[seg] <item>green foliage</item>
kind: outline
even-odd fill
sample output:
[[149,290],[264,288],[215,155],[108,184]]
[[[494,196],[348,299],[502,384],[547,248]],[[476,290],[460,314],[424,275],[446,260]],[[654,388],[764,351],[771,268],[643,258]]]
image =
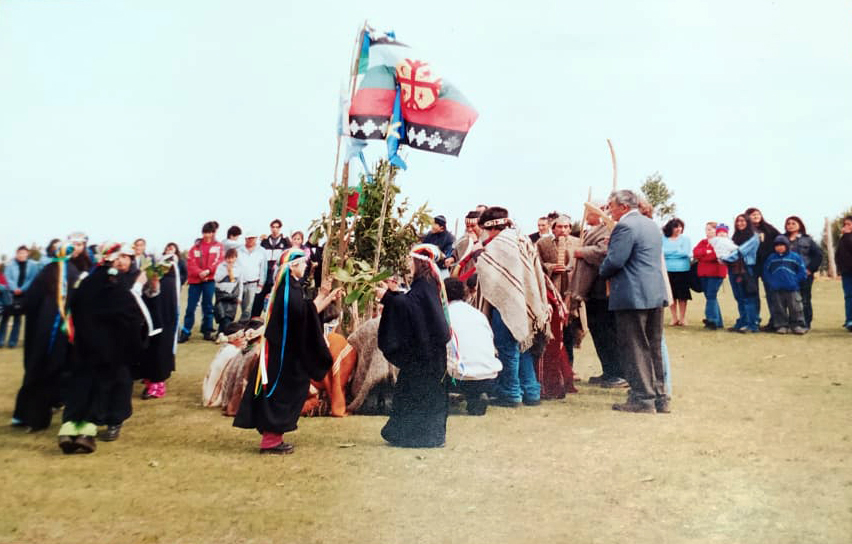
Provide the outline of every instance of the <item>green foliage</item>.
[[655,215],[662,221],[674,218],[676,210],[676,204],[670,201],[675,193],[669,189],[663,181],[662,176],[659,172],[655,172],[647,177],[641,187],[641,191],[645,198],[652,207]]
[[42,257],[42,249],[34,243],[29,247],[29,256],[28,258],[35,261],[39,261]]
[[[396,200],[401,191],[400,187],[394,183],[398,169],[381,159],[376,165],[372,174],[374,183],[369,183],[362,174],[358,214],[342,218],[340,212],[348,198],[357,188],[344,189],[340,186],[335,193],[332,208],[337,211],[332,218],[330,233],[328,218],[325,214],[310,225],[312,243],[331,239],[331,243],[326,244],[325,251],[330,251],[330,275],[345,288],[344,309],[349,312],[352,303],[357,303],[359,313],[364,313],[373,301],[373,289],[378,282],[397,274],[407,274],[407,256],[411,246],[419,241],[421,233],[431,225],[432,219],[426,203],[410,213],[411,206],[407,197],[397,204]],[[381,249],[378,269],[373,269],[379,237],[379,225],[386,186],[388,190],[385,220],[381,235]],[[341,259],[338,242],[342,228],[346,230],[345,259]]]
[[[824,226],[820,225],[819,235],[816,229],[809,229],[809,233],[815,240],[818,235],[821,239],[820,244],[824,257],[820,267],[821,272],[827,273],[829,260],[833,260],[835,255],[829,255],[827,245]],[[834,220],[829,223],[829,228],[832,238],[833,246],[836,250],[839,239],[841,235],[841,230],[843,223],[843,218],[847,216],[852,216],[852,205],[843,212],[836,216]]]

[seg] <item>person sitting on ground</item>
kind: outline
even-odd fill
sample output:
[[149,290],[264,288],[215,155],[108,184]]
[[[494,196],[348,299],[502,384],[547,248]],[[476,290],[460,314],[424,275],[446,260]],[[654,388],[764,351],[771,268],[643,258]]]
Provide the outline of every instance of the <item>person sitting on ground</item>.
[[226,368],[238,357],[246,346],[244,327],[237,323],[229,323],[216,340],[221,346],[211,362],[206,375],[202,384],[202,405],[206,407],[214,407],[221,406],[223,402],[224,376]]
[[259,359],[260,347],[260,340],[264,332],[264,321],[259,318],[252,318],[244,327],[244,338],[246,343],[240,355],[232,358],[227,361],[221,375],[222,387],[222,412],[224,416],[234,417],[238,410],[249,376],[255,371]]
[[778,235],[774,241],[774,253],[767,258],[764,267],[763,276],[771,294],[770,302],[772,315],[771,319],[775,327],[775,333],[786,334],[791,331],[795,334],[804,334],[808,331],[805,325],[804,316],[799,286],[807,277],[804,261],[799,254],[790,251],[790,243],[786,235]]
[[493,333],[486,316],[465,301],[465,285],[456,278],[446,278],[444,282],[448,300],[450,320],[458,351],[456,364],[447,370],[457,382],[459,389],[466,399],[466,410],[471,415],[485,415],[488,404],[488,393],[492,391],[494,380],[503,366],[495,354]]

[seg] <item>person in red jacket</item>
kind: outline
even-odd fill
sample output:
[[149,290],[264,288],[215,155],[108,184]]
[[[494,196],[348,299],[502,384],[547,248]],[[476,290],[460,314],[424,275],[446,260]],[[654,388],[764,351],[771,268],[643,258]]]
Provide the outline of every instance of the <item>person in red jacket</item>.
[[718,292],[727,274],[727,267],[719,261],[714,249],[710,242],[717,234],[723,232],[726,236],[729,230],[726,225],[713,222],[708,222],[705,227],[706,238],[700,241],[693,250],[693,255],[697,262],[697,273],[706,299],[704,327],[713,330],[723,328],[723,321],[717,297]]
[[218,223],[213,220],[204,224],[202,228],[202,237],[187,251],[187,281],[189,285],[187,305],[183,324],[178,341],[182,343],[188,341],[195,321],[195,314],[199,299],[201,300],[202,316],[201,331],[205,340],[215,340],[213,317],[215,286],[214,276],[216,268],[224,260],[224,250],[222,244],[215,240]]

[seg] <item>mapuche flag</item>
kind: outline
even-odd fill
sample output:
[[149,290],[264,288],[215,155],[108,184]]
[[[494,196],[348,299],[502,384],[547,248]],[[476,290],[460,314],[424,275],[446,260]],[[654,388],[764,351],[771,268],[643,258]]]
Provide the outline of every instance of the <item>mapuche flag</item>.
[[[399,137],[399,143],[421,150],[457,156],[468,132],[478,117],[478,113],[452,84],[436,75],[429,64],[421,59],[411,48],[397,41],[392,33],[382,34],[365,30],[358,68],[360,80],[349,111],[349,134],[356,139],[381,139]],[[394,103],[399,93],[401,120],[394,116]]]

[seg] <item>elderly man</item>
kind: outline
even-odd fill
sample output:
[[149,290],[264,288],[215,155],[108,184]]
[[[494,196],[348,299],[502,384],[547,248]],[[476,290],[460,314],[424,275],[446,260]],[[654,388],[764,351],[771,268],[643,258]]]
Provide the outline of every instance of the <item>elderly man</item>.
[[607,255],[600,267],[600,276],[611,281],[609,309],[615,312],[619,354],[630,389],[626,403],[612,405],[614,410],[641,413],[669,412],[661,348],[663,320],[663,309],[668,303],[662,273],[662,242],[658,227],[653,221],[641,215],[638,210],[639,200],[633,191],[621,190],[610,194],[609,206],[613,219],[618,221],[611,235]]
[[266,253],[257,243],[258,236],[253,232],[247,230],[244,234],[244,246],[239,249],[238,261],[244,275],[243,292],[241,307],[240,323],[247,324],[250,320],[255,298],[261,287],[265,284],[267,268]]

